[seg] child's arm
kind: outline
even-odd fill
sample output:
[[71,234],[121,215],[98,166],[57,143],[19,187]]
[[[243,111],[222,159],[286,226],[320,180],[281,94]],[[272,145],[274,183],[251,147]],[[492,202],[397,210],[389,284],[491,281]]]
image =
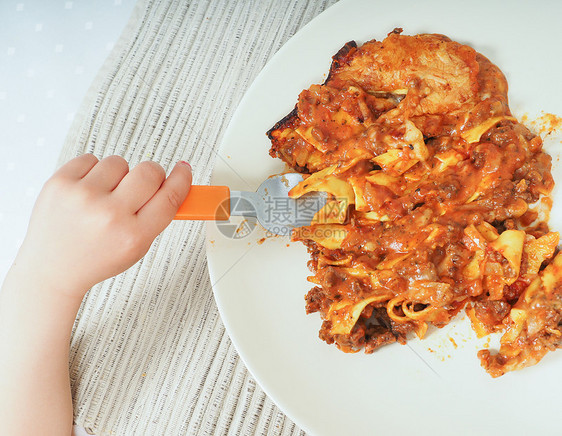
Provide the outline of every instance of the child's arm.
[[128,269],[146,253],[155,237],[169,224],[188,192],[191,182],[191,168],[185,163],[178,164],[166,180],[164,171],[157,163],[143,162],[130,171],[126,162],[115,155],[99,161],[92,155],[83,155],[62,166],[45,185],[34,208],[26,237],[0,292],[0,435],[71,435],[73,418],[68,367],[70,332],[81,301],[90,286]]

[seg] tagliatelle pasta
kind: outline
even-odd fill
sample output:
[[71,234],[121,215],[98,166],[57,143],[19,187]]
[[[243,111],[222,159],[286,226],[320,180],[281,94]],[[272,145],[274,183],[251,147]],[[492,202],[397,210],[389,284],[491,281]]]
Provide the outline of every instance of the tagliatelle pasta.
[[542,140],[513,118],[508,107],[506,80],[500,70],[481,54],[442,35],[403,36],[398,28],[383,41],[370,41],[361,46],[349,41],[334,57],[327,80],[301,92],[295,109],[267,133],[272,142],[271,155],[285,161],[291,168],[310,175],[289,193],[295,198],[316,190],[328,193],[328,201],[310,226],[295,229],[292,239],[302,241],[309,247],[313,287],[306,297],[306,312],[319,312],[323,321],[319,337],[346,352],[371,351],[391,342],[405,343],[412,332],[422,339],[430,326],[443,327],[464,307],[478,336],[505,330],[497,355],[484,350],[479,353],[482,365],[493,377],[537,363],[546,352],[559,346],[562,335],[562,255],[558,255],[559,233],[549,231],[546,222],[538,222],[537,204],[553,190],[550,157],[542,151]]

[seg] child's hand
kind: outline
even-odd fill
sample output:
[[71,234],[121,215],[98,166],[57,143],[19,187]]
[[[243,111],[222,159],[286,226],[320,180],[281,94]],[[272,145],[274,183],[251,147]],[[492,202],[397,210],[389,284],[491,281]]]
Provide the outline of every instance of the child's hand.
[[92,155],[83,155],[62,166],[45,185],[34,208],[26,237],[0,291],[0,424],[2,434],[70,434],[72,426],[72,404],[68,370],[70,333],[83,296],[92,285],[126,270],[146,253],[155,237],[170,223],[189,190],[192,178],[190,165],[182,163],[177,165],[166,180],[164,169],[154,162],[143,162],[130,171],[124,159],[113,155],[100,161]]
[[33,275],[41,284],[57,291],[81,298],[90,287],[99,282],[122,272],[138,261],[148,250],[155,237],[170,223],[189,190],[192,178],[190,165],[180,162],[172,171],[167,179],[161,166],[153,162],[143,162],[130,171],[125,160],[117,156],[108,157],[100,161],[92,155],[84,155],[70,161],[59,169],[45,185],[34,208],[27,234],[15,264],[24,267],[28,274]]

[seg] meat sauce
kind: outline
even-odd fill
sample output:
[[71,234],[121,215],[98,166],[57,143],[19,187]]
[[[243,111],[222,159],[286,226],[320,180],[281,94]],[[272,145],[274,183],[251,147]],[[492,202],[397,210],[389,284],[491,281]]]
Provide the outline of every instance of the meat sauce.
[[[382,42],[371,41],[359,47],[353,42],[347,43],[335,56],[326,83],[303,90],[293,111],[267,133],[273,144],[270,153],[298,171],[314,174],[330,168],[331,177],[352,185],[355,194],[344,221],[334,224],[346,234],[337,247],[327,247],[321,241],[294,235],[307,244],[311,257],[312,282],[316,285],[306,296],[306,313],[319,312],[324,320],[319,337],[349,353],[363,349],[368,353],[387,343],[405,342],[410,331],[422,337],[428,324],[442,327],[467,304],[474,322],[487,333],[504,328],[512,308],[539,271],[528,272],[531,256],[524,249],[516,266],[494,241],[505,232],[523,238],[522,248],[546,235],[553,241],[547,225],[538,221],[534,204],[552,191],[551,158],[542,151],[542,140],[511,116],[507,102],[507,83],[501,71],[482,55],[441,35],[402,36],[397,29]],[[336,314],[370,298],[351,328],[335,327]],[[541,269],[551,261],[554,252],[543,260]],[[491,356],[482,354],[484,367]]]

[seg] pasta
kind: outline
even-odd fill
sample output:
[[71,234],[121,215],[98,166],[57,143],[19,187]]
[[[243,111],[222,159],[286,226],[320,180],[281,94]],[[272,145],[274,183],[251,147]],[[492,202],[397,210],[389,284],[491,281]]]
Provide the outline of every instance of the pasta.
[[507,83],[500,69],[470,47],[433,33],[405,37],[397,28],[381,42],[373,40],[360,46],[349,41],[334,57],[326,82],[301,91],[296,108],[267,132],[272,144],[270,154],[285,161],[292,169],[309,175],[288,194],[296,198],[312,191],[328,192],[329,200],[310,226],[295,229],[292,239],[304,242],[310,251],[313,287],[306,296],[306,313],[318,312],[323,320],[319,338],[346,352],[371,351],[393,342],[405,343],[412,333],[422,339],[430,326],[442,327],[464,308],[478,337],[505,330],[499,352],[479,351],[480,363],[493,377],[537,363],[546,352],[558,347],[562,334],[562,255],[558,254],[559,235],[538,219],[540,199],[548,197],[553,187],[550,157],[542,151],[542,141],[510,115],[507,96]]

